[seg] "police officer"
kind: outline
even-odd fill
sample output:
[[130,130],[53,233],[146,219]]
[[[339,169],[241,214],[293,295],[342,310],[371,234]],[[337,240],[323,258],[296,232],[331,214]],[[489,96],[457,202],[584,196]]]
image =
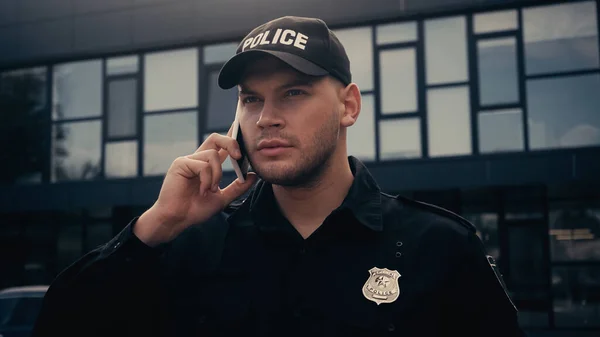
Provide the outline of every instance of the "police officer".
[[240,160],[240,145],[232,137],[214,134],[207,138],[195,153],[175,159],[167,172],[156,203],[108,243],[86,255],[58,275],[47,292],[33,336],[451,336],[523,336],[517,321],[517,312],[470,223],[460,217],[435,206],[384,194],[361,161],[346,154],[347,129],[358,119],[362,101],[358,86],[351,81],[350,63],[342,45],[323,21],[311,18],[283,17],[258,26],[240,43],[236,55],[225,64],[218,79],[222,88],[238,87],[241,107],[239,118],[245,146],[253,171],[243,183],[238,179],[223,189],[219,188],[223,161],[229,156]]

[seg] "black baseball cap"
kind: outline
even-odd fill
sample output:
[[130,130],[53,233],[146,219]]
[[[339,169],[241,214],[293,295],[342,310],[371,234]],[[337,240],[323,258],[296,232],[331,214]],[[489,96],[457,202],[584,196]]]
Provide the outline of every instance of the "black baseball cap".
[[236,51],[236,55],[229,59],[221,69],[218,80],[219,86],[224,89],[229,89],[239,84],[242,75],[247,64],[258,56],[267,54],[276,57],[298,71],[307,75],[316,76],[332,75],[346,85],[351,83],[350,63],[344,47],[335,35],[321,19],[291,16],[286,16],[265,23],[252,30],[241,42]]

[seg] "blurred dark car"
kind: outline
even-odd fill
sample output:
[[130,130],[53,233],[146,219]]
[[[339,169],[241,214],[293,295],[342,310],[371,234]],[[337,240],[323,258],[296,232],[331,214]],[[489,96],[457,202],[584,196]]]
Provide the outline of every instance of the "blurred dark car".
[[32,328],[39,313],[43,298],[49,286],[31,286],[13,287],[0,290],[0,337],[25,337],[30,336]]

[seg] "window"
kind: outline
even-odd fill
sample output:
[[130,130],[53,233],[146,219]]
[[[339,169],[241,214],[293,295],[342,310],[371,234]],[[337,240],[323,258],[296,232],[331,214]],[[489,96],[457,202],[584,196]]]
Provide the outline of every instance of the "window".
[[430,20],[425,21],[425,36],[426,78],[428,84],[440,84],[458,82],[464,82],[468,80],[466,29],[465,17],[454,17]]
[[105,164],[104,171],[105,177],[110,178],[132,177],[137,176],[138,166],[138,146],[137,141],[125,141],[123,142],[114,142],[106,143],[105,148]]
[[600,145],[600,115],[597,110],[600,105],[600,75],[596,74],[528,80],[527,87],[529,126],[529,140],[531,149],[565,148]]
[[362,106],[360,114],[355,124],[347,129],[347,140],[348,154],[356,157],[365,161],[370,161],[375,160],[375,117],[374,98],[372,94],[362,96]]
[[0,183],[41,182],[43,173],[45,171],[44,160],[48,144],[45,138],[50,127],[47,122],[45,110],[47,106],[46,89],[46,68],[33,68],[2,73],[0,75],[0,163]]
[[351,71],[353,78],[351,80],[357,84],[361,91],[368,91],[373,90],[373,51],[372,31],[371,27],[360,27],[333,31],[343,45],[346,51],[350,61]]
[[429,152],[430,156],[437,156],[460,155],[471,154],[472,150],[471,137],[470,111],[469,94],[466,86],[445,88],[429,89],[427,94],[428,110],[427,124],[428,128]]
[[168,51],[148,54],[145,56],[144,79],[144,111],[149,112],[153,111],[168,110],[197,107],[198,101],[198,52],[196,48],[173,51]]
[[511,151],[524,151],[523,121],[521,109],[507,109],[505,110],[499,110],[483,111],[478,114],[479,147],[480,153],[487,153]]
[[53,120],[60,120],[91,117],[100,117],[102,113],[102,60],[92,60],[90,61],[83,61],[59,65],[54,67],[53,78]]
[[401,23],[396,23],[384,24],[377,26],[376,30],[377,38],[377,43],[378,45],[395,43],[399,43],[415,41],[417,40],[417,26],[416,22],[405,22]]
[[530,75],[595,68],[599,66],[597,29],[596,14],[596,3],[592,1],[536,7],[523,9],[523,29],[525,49],[526,73]]
[[225,43],[221,44],[205,46],[203,50],[204,64],[220,64],[226,62],[230,58],[235,55],[238,45],[237,43]]
[[568,267],[554,267],[552,275],[554,300],[553,306],[554,308],[555,326],[560,327],[600,327],[600,322],[599,318],[600,306],[600,267],[586,267],[570,266]]
[[197,111],[188,111],[190,112],[153,114],[144,116],[144,164],[143,168],[144,175],[160,175],[166,173],[172,162],[179,156],[191,154],[197,149]]
[[516,40],[513,36],[508,38],[481,40],[477,42],[479,75],[479,100],[481,105],[487,105],[513,103],[519,103],[519,88],[517,71]]
[[583,204],[568,204],[555,206],[549,213],[551,254],[553,261],[600,261],[600,205],[597,205],[589,207]]
[[108,137],[132,137],[137,135],[137,79],[133,78],[126,78],[128,79],[108,80],[108,102],[107,121],[108,125],[107,129]]
[[237,106],[238,96],[238,91],[237,86],[227,90],[221,89],[218,85],[218,79],[219,71],[214,71],[209,74],[208,93],[209,97],[208,100],[207,123],[207,128],[211,130],[228,130],[234,119]]
[[380,159],[384,160],[422,157],[421,144],[421,139],[420,118],[399,118],[397,119],[385,120],[380,122]]
[[388,50],[380,52],[380,76],[381,81],[380,85],[381,95],[381,111],[383,114],[405,112],[414,112],[418,111],[417,94],[416,57],[416,52],[414,48],[408,48],[404,49]]
[[116,57],[107,59],[106,63],[107,71],[107,75],[116,75],[136,73],[138,72],[138,58],[137,54],[132,56]]
[[73,263],[83,255],[83,247],[82,236],[83,232],[81,223],[75,221],[71,221],[66,224],[62,224],[58,226],[59,230],[56,244],[57,252],[57,259],[58,269],[62,270]]
[[482,13],[474,15],[474,24],[473,28],[475,33],[485,33],[508,30],[516,29],[518,28],[517,15],[517,10],[505,10],[501,11]]
[[52,155],[51,176],[53,182],[72,180],[86,180],[95,179],[100,173],[101,143],[101,120],[95,120],[93,121],[84,121],[65,123],[55,123],[53,127],[52,136]]

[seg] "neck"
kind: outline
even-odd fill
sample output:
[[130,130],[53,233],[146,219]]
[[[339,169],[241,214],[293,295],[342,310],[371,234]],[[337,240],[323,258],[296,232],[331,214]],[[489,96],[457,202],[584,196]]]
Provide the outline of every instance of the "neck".
[[283,214],[304,238],[310,236],[322,223],[327,216],[335,209],[340,206],[347,194],[352,184],[354,178],[345,153],[332,157],[329,164],[322,173],[320,177],[309,186],[289,187],[277,185],[273,185],[273,193]]

